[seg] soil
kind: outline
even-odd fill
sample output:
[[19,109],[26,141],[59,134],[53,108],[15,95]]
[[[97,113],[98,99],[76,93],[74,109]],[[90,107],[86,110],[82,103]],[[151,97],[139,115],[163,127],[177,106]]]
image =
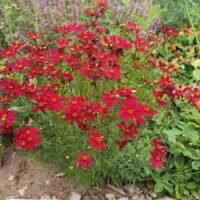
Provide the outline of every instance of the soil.
[[20,152],[12,150],[11,148],[4,149],[2,160],[2,166],[0,169],[0,200],[15,199],[40,199],[42,196],[45,200],[44,196],[47,195],[53,199],[53,197],[62,200],[69,200],[71,196],[71,183],[64,178],[59,176],[54,172],[45,166],[41,166]]

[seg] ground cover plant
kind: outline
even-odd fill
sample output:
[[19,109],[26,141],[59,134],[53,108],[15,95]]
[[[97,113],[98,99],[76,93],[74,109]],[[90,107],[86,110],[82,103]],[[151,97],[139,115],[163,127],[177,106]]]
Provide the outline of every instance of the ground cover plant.
[[80,183],[87,185],[101,185],[109,182],[116,185],[127,183],[143,184],[152,189],[160,195],[170,194],[180,199],[187,199],[190,195],[198,199],[200,191],[199,185],[200,169],[200,145],[199,141],[200,129],[199,48],[199,43],[195,33],[184,24],[180,30],[162,25],[156,33],[148,30],[143,31],[137,24],[129,21],[123,25],[119,24],[111,25],[108,17],[106,1],[97,1],[97,8],[84,10],[88,21],[81,23],[74,23],[55,28],[50,35],[42,35],[36,32],[30,32],[25,42],[14,42],[5,49],[1,49],[1,78],[0,82],[2,107],[0,111],[1,129],[1,136],[6,137],[11,134],[15,147],[25,151],[38,150],[33,153],[38,159],[48,163],[60,171],[65,171],[68,176]]

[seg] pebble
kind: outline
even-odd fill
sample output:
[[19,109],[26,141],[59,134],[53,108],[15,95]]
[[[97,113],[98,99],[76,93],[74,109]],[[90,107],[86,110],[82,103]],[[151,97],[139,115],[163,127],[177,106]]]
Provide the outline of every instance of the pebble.
[[128,193],[132,194],[139,191],[139,188],[136,188],[135,186],[128,184],[130,185],[126,185],[124,186],[124,190]]
[[52,198],[48,195],[45,195],[41,196],[40,200],[52,200]]
[[153,192],[149,191],[151,192],[147,192],[149,193],[147,194],[153,198],[156,198],[157,196],[157,194]]
[[56,173],[56,177],[64,177],[65,175],[66,174],[62,172],[57,174]]
[[69,200],[80,200],[81,199],[81,195],[75,192],[72,192],[71,199]]
[[15,176],[14,175],[10,175],[8,179],[9,181],[13,181]]
[[25,185],[22,189],[18,190],[18,192],[20,196],[24,196],[25,195],[25,191],[26,191],[28,187],[26,186]]
[[113,194],[106,194],[106,196],[105,196],[107,200],[116,200],[115,195]]
[[140,200],[139,197],[139,195],[136,195],[132,197],[131,200]]
[[127,197],[123,197],[119,199],[117,200],[129,200],[129,198]]

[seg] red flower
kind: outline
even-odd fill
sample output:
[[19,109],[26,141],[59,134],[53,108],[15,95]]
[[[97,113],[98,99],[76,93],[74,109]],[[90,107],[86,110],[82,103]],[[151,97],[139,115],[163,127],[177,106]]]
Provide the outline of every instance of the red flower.
[[104,149],[106,148],[106,144],[104,142],[105,136],[100,136],[98,132],[93,130],[90,131],[91,135],[92,136],[88,137],[88,141],[91,145],[91,147],[96,148],[94,149],[98,152],[100,149]]
[[107,7],[107,2],[106,1],[98,0],[97,1],[97,6],[100,7]]
[[139,133],[139,131],[137,130],[135,130],[135,128],[134,124],[130,124],[128,127],[124,121],[117,125],[119,128],[119,129],[123,131],[122,136],[122,138],[125,138],[136,139],[135,135]]
[[116,140],[116,142],[118,145],[119,151],[121,151],[125,148],[128,143],[128,140],[120,140],[122,141]]
[[111,37],[105,36],[104,38],[104,42],[109,45],[111,49],[116,50],[120,49],[129,50],[132,48],[132,45],[126,41],[127,40],[121,38],[114,35],[110,36]]
[[149,161],[151,164],[152,169],[155,169],[157,166],[161,168],[161,169],[164,168],[163,161],[162,159],[165,158],[165,154],[162,152],[154,150],[155,151],[151,151],[151,159],[150,157]]
[[166,157],[164,156],[166,156],[164,152],[166,149],[166,147],[160,145],[160,141],[158,139],[154,138],[152,141],[152,144],[154,148],[152,152],[151,150],[151,159],[150,157],[149,161],[151,164],[152,169],[155,169],[157,166],[161,168],[164,168],[163,161],[162,159]]
[[144,116],[149,117],[151,117],[156,114],[156,112],[148,107],[147,105],[143,105],[144,112]]
[[33,33],[32,34],[31,32],[27,34],[27,38],[31,40],[35,40],[39,38],[39,36],[37,32]]
[[18,131],[14,132],[14,136],[13,140],[15,143],[16,147],[18,147],[22,150],[28,151],[29,150],[36,150],[37,146],[42,143],[38,140],[40,139],[39,131],[37,129],[30,127],[20,127]]
[[137,97],[133,97],[131,98],[127,98],[125,101],[124,105],[120,106],[120,108],[119,108],[121,112],[119,113],[119,117],[125,120],[126,121],[131,120],[134,125],[140,125],[145,122],[145,120],[143,116],[144,112],[143,106],[139,104],[137,99],[135,98]]
[[137,92],[136,91],[136,89],[135,88],[129,89],[123,88],[119,88],[117,91],[117,95],[119,95],[121,97],[127,97],[125,98],[129,97],[133,97],[133,93]]
[[8,111],[7,105],[6,107],[5,105],[1,111],[0,109],[0,120],[3,124],[3,126],[7,128],[11,127],[16,120],[17,119],[13,116],[18,112],[12,111]]
[[112,89],[109,93],[104,93],[103,96],[102,100],[106,105],[108,107],[118,104],[120,101],[119,100],[116,96],[116,95]]
[[77,163],[78,167],[86,169],[92,166],[93,164],[93,162],[89,155],[86,153],[82,154],[79,154],[77,161]]
[[152,92],[154,96],[156,99],[158,106],[159,107],[165,107],[166,106],[166,102],[162,99],[163,95],[164,94],[160,91],[157,92],[154,88],[152,88]]
[[11,98],[17,97],[23,94],[24,92],[21,88],[19,84],[14,80],[1,79],[0,82],[0,86],[2,87],[1,89],[4,94],[6,94],[10,95]]

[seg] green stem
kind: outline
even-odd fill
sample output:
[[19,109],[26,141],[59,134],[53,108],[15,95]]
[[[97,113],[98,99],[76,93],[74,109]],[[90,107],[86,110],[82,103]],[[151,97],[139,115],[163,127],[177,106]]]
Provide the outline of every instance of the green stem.
[[196,38],[196,39],[198,46],[198,57],[200,57],[200,42],[198,36],[196,32],[196,30],[192,21],[191,16],[188,9],[188,5],[186,2],[187,7],[186,5],[187,13],[188,17],[191,25]]

